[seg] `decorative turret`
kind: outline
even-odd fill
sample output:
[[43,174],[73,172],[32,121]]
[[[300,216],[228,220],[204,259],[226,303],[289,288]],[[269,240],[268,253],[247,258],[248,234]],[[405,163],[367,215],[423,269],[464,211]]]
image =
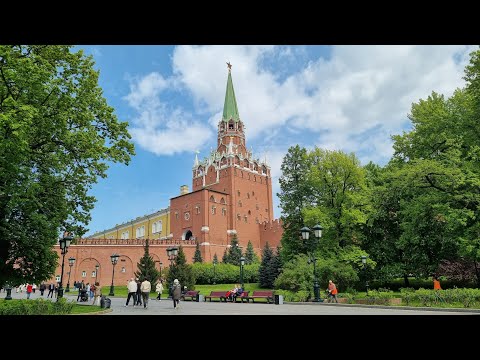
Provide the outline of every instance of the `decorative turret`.
[[239,113],[235,96],[231,74],[231,69],[232,65],[229,63],[227,63],[228,69],[228,75],[226,91],[222,121],[227,122],[231,120],[235,122],[240,121]]
[[[209,186],[205,179],[206,173],[212,164],[216,171],[226,166],[236,166],[248,171],[263,175],[270,176],[270,168],[267,164],[266,159],[263,161],[253,156],[253,149],[248,150],[246,146],[245,133],[244,134],[245,127],[240,118],[234,90],[231,71],[232,65],[228,62],[228,73],[225,99],[222,117],[218,124],[217,148],[215,150],[211,149],[209,156],[205,157],[203,161],[199,161],[196,153],[193,168],[193,179],[201,178],[201,182],[202,186]],[[195,186],[200,186],[200,182],[193,182],[199,184]]]

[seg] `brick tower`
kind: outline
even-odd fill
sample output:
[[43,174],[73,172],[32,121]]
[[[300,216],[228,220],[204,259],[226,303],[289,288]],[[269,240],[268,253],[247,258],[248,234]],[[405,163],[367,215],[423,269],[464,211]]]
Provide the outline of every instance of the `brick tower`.
[[[262,237],[268,238],[269,244],[274,247],[280,242],[281,228],[277,221],[273,223],[272,193],[270,169],[266,161],[255,157],[247,148],[244,124],[240,118],[234,91],[230,64],[228,64],[228,75],[223,114],[218,126],[217,148],[200,162],[196,153],[192,173],[192,192],[183,184],[179,196],[172,198],[170,203],[171,219],[171,228],[173,239],[191,240],[193,238],[201,244],[203,258],[207,261],[211,261],[215,253],[220,259],[226,247],[230,245],[231,237],[236,234],[243,252],[250,240],[258,254],[264,245]],[[276,235],[268,234],[273,225]]]

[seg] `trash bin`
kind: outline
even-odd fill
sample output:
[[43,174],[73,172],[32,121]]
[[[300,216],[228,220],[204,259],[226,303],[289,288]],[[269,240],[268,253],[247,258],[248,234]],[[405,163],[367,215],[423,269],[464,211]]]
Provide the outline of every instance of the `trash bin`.
[[204,300],[204,295],[200,294],[197,294],[196,301],[199,302],[203,302]]
[[[105,308],[108,309],[111,307],[111,300],[110,298],[106,298],[105,301]],[[283,303],[283,300],[282,301]]]
[[283,295],[274,295],[274,301],[276,305],[282,305],[283,303]]

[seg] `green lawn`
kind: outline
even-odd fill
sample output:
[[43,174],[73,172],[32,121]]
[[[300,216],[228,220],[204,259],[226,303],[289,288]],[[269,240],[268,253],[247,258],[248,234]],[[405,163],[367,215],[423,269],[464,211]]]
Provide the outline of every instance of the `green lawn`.
[[81,305],[75,304],[72,310],[72,313],[70,314],[77,314],[94,313],[103,311],[106,309],[102,309],[100,306],[86,305]]

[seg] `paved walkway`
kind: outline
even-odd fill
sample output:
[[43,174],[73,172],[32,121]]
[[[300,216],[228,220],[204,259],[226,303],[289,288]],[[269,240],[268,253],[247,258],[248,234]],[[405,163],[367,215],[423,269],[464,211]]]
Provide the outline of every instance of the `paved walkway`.
[[[171,299],[164,299],[161,301],[150,299],[148,308],[144,310],[143,305],[134,308],[131,301],[129,306],[125,307],[126,298],[121,298],[111,297],[112,303],[112,311],[105,315],[219,315],[455,315],[480,314],[476,310],[458,312],[446,310],[405,309],[392,307],[388,308],[376,307],[367,307],[343,304],[288,304],[278,305],[262,303],[236,303],[202,302],[200,303],[188,301],[182,301],[178,310],[173,309],[173,303]],[[67,299],[75,301],[77,297],[77,292],[64,294]],[[26,293],[16,293],[12,290],[12,297],[26,299]],[[41,296],[39,291],[31,295],[32,300]],[[89,300],[89,302],[77,303],[89,307],[93,300]],[[5,297],[7,293],[1,292],[0,297]],[[44,297],[46,297],[46,291]]]

